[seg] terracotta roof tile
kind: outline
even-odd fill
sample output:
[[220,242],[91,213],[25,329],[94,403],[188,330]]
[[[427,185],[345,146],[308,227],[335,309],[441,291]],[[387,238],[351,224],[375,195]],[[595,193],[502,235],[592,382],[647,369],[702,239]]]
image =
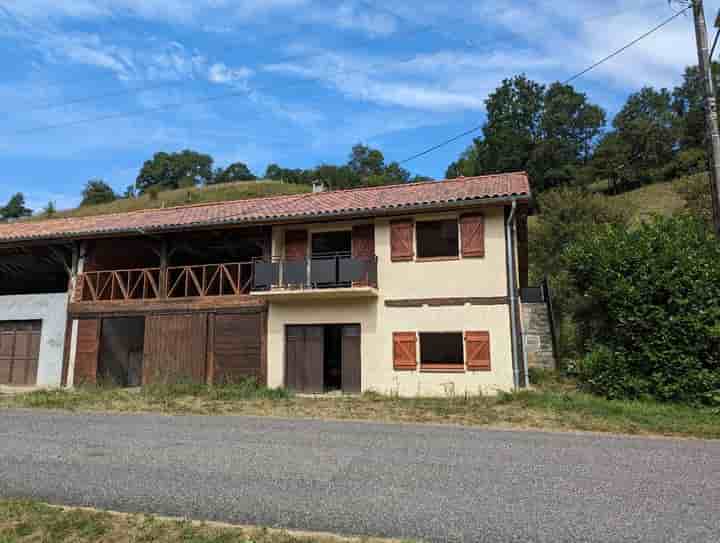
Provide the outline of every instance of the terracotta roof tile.
[[438,207],[493,198],[514,196],[530,198],[530,189],[527,173],[512,173],[397,185],[233,201],[87,217],[17,222],[0,225],[0,243],[34,240],[79,239],[106,234],[133,233],[138,231],[151,232],[214,225],[265,222],[279,222],[302,218],[330,216],[370,216],[407,210],[417,207]]

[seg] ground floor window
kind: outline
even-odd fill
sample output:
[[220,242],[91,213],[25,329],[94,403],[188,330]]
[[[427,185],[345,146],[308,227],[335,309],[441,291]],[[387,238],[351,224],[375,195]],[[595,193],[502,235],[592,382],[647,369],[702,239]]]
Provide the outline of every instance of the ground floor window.
[[460,371],[464,370],[465,362],[463,338],[462,332],[448,332],[434,333],[419,333],[420,349],[420,360],[421,368],[432,370],[432,369],[443,370],[456,370]]

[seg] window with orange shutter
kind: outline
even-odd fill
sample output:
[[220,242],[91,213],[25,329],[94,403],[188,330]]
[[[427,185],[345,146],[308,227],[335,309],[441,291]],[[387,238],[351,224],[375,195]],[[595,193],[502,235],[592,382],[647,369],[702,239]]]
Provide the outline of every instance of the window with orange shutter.
[[484,257],[485,253],[484,232],[484,216],[477,214],[465,215],[461,217],[460,222],[462,257]]
[[490,339],[490,335],[488,331],[469,331],[465,333],[465,344],[467,367],[468,371],[491,371]]
[[415,370],[417,366],[417,334],[414,332],[393,332],[393,362],[395,370]]
[[391,261],[409,261],[413,259],[414,255],[414,239],[413,234],[414,226],[412,221],[395,221],[391,223]]

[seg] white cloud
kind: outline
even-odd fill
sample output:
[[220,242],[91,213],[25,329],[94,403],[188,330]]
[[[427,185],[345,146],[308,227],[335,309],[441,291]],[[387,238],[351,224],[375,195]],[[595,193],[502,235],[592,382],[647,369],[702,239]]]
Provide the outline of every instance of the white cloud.
[[208,69],[208,77],[211,82],[218,83],[231,83],[246,80],[253,74],[253,70],[246,67],[232,68],[221,62],[211,64]]

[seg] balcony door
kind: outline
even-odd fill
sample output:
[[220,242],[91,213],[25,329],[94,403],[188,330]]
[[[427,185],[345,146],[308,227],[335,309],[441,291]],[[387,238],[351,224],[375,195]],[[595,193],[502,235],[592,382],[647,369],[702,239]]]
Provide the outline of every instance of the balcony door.
[[311,247],[311,282],[316,288],[348,287],[352,285],[348,282],[342,282],[340,276],[341,260],[350,258],[352,253],[352,231],[340,231],[313,233]]

